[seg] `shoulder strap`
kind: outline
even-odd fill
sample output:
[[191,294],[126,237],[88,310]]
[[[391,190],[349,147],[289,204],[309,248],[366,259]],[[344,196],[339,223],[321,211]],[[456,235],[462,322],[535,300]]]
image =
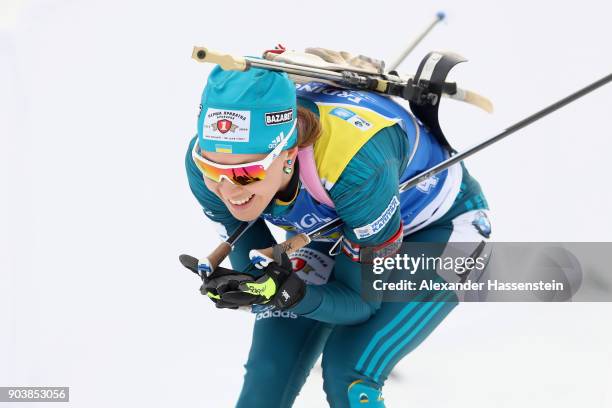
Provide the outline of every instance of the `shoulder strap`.
[[326,190],[322,186],[316,167],[312,145],[298,149],[299,171],[299,175],[303,185],[309,194],[315,199],[321,203],[333,208],[335,207],[334,204]]

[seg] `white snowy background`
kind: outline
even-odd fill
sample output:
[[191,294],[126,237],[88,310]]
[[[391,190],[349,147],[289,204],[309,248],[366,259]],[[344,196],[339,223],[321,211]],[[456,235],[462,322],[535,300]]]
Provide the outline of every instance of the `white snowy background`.
[[[423,54],[433,49],[453,50],[471,59],[454,70],[451,78],[491,98],[497,107],[494,116],[450,100],[442,104],[443,126],[456,147],[466,147],[612,71],[611,1],[458,1],[398,2],[322,1],[299,2],[92,0],[0,0],[0,385],[70,386],[73,407],[232,407],[240,388],[254,316],[216,309],[198,293],[198,280],[177,263],[178,253],[204,254],[218,242],[188,188],[182,163],[189,138],[194,135],[200,95],[210,68],[190,60],[192,45],[204,45],[238,54],[258,54],[280,42],[293,49],[321,45],[390,60],[430,21],[437,10],[445,10],[449,16],[403,64],[401,71],[414,71]],[[612,407],[612,304],[466,304],[458,307],[422,346],[401,362],[385,389],[387,407]],[[494,215],[494,232],[496,241],[612,241],[610,170],[612,84],[607,86],[466,161],[484,188]],[[325,407],[320,371],[313,371],[295,407]]]

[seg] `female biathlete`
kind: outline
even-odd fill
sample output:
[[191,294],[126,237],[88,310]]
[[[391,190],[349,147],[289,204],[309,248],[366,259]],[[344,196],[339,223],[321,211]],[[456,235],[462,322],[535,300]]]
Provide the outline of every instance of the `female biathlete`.
[[[243,387],[236,406],[240,408],[290,408],[318,357],[322,354],[324,389],[331,408],[384,408],[381,390],[393,367],[428,336],[458,303],[453,293],[423,292],[412,302],[386,302],[366,300],[360,295],[361,283],[360,253],[369,246],[383,253],[385,248],[398,242],[447,242],[454,239],[477,243],[488,237],[487,204],[477,183],[460,163],[400,194],[398,184],[447,158],[449,154],[415,118],[393,100],[372,93],[344,90],[316,82],[296,85],[283,73],[254,68],[245,72],[225,71],[216,66],[210,74],[202,96],[197,136],[192,139],[185,159],[189,185],[207,217],[217,224],[224,239],[244,221],[258,220],[236,244],[230,258],[234,271],[224,269],[222,274],[234,274],[243,283],[227,297],[214,294],[215,279],[208,280],[209,296],[221,307],[264,303],[271,306],[257,313]],[[292,262],[270,262],[263,270],[251,267],[248,255],[251,250],[276,244],[264,220],[292,232],[309,232],[338,216],[344,223],[340,229],[289,255]],[[341,236],[340,251],[329,252]]]

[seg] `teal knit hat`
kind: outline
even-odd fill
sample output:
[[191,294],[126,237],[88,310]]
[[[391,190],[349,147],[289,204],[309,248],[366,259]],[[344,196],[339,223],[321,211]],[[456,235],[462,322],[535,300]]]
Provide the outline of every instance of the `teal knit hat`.
[[269,153],[293,128],[293,132],[284,149],[292,148],[297,143],[297,128],[293,125],[297,118],[296,92],[295,86],[284,73],[255,68],[243,72],[237,71],[226,71],[216,66],[210,74],[201,99],[201,109],[198,120],[198,140],[200,149],[205,151],[240,154]]

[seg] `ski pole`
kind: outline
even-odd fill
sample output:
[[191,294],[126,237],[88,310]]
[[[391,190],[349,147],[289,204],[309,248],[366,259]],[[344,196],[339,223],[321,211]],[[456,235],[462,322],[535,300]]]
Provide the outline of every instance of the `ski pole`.
[[[510,126],[501,132],[487,139],[460,153],[454,155],[425,171],[400,184],[399,189],[400,193],[409,189],[465,159],[542,118],[612,81],[612,73],[583,88]],[[303,247],[315,239],[337,228],[343,224],[341,219],[337,218],[308,233],[304,233],[298,234],[275,246],[263,249],[253,250],[271,259],[272,259],[275,247],[284,252],[293,252]]]
[[400,55],[389,67],[387,70],[388,72],[396,70],[397,68],[416,47],[431,31],[435,26],[445,18],[445,13],[441,11],[436,14],[435,18],[428,26],[416,39],[412,41]]
[[241,223],[231,235],[224,241],[220,244],[206,257],[198,260],[197,268],[197,272],[190,267],[186,265],[184,261],[191,257],[184,254],[178,257],[182,264],[201,276],[203,278],[211,274],[218,265],[228,256],[231,251],[233,246],[254,223],[255,221]]
[[[233,246],[254,223],[255,221],[241,223],[232,234],[213,251],[208,257],[201,259],[196,258],[186,254],[180,254],[179,259],[180,263],[186,268],[190,270],[201,278],[203,282],[226,257],[230,253]],[[238,310],[251,313],[251,307],[241,306]]]

